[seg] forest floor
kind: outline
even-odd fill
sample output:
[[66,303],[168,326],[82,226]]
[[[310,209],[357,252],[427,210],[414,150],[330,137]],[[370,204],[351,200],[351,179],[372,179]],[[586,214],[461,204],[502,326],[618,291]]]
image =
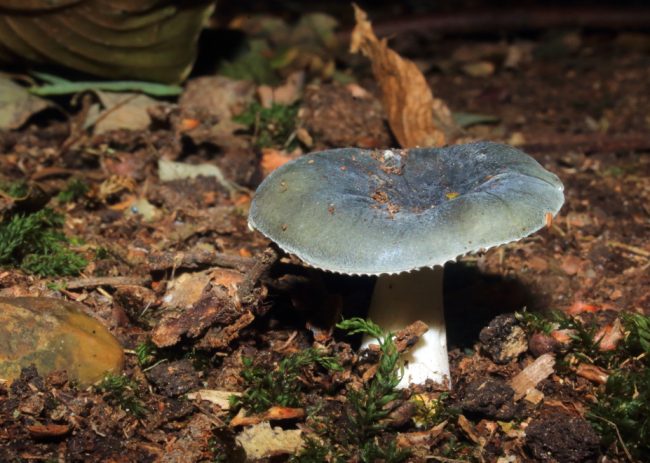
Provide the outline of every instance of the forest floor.
[[[67,97],[56,97],[57,106],[30,116],[19,128],[0,132],[0,171],[4,182],[26,181],[39,196],[19,199],[2,194],[3,221],[47,206],[63,216],[72,250],[89,262],[78,276],[47,276],[6,263],[0,274],[0,296],[56,297],[80,302],[115,335],[127,352],[124,373],[82,389],[55,372],[45,376],[27,368],[11,385],[0,383],[0,461],[207,462],[266,461],[439,461],[443,462],[590,461],[648,461],[650,396],[637,385],[650,385],[647,369],[650,301],[650,35],[571,31],[505,37],[438,37],[422,33],[400,34],[389,42],[396,51],[416,62],[433,90],[456,114],[467,138],[506,142],[522,149],[563,180],[567,202],[549,226],[518,242],[464,257],[446,267],[444,292],[453,386],[449,393],[431,383],[397,391],[374,373],[400,371],[385,354],[408,343],[358,353],[358,339],[333,326],[339,319],[365,315],[374,278],[336,275],[308,268],[291,255],[269,262],[268,240],[247,227],[247,212],[256,186],[274,166],[308,151],[345,146],[384,148],[396,145],[383,115],[376,82],[365,59],[337,50],[298,49],[298,58],[284,68],[271,70],[270,87],[285,85],[291,104],[264,110],[259,103],[269,93],[260,84],[211,76],[191,77],[180,97],[147,105],[145,125],[134,129],[134,116],[120,111],[136,105],[134,97],[112,105],[104,94],[88,92],[72,105]],[[161,161],[218,167],[193,178],[179,174],[161,180]],[[308,62],[305,86],[287,79],[300,65]],[[100,99],[105,107],[89,129],[87,123]],[[541,375],[521,386],[530,371]]]

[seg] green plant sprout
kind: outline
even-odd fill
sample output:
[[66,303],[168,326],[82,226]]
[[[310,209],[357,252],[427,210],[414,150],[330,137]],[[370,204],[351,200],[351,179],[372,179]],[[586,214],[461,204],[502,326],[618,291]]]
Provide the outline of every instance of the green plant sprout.
[[230,400],[232,409],[244,408],[248,413],[261,413],[267,410],[272,406],[277,405],[288,407],[297,407],[301,405],[300,394],[303,388],[303,384],[299,379],[303,369],[319,365],[328,370],[336,371],[342,369],[334,357],[325,354],[319,350],[311,348],[291,355],[281,360],[276,369],[256,365],[253,359],[245,357],[242,360],[244,367],[241,374],[248,389],[240,396],[231,396]]
[[350,318],[339,323],[337,327],[346,331],[351,335],[362,334],[374,337],[380,346],[380,358],[376,374],[360,390],[348,390],[346,421],[334,423],[325,419],[314,419],[316,437],[307,437],[304,450],[290,461],[297,463],[313,463],[327,461],[338,463],[353,461],[368,463],[380,461],[387,463],[400,463],[407,459],[410,452],[398,448],[394,438],[385,439],[382,433],[387,430],[385,419],[389,413],[387,405],[398,398],[400,394],[397,388],[402,375],[403,368],[399,360],[399,353],[393,339],[393,333],[383,333],[380,327],[371,321],[360,318]]

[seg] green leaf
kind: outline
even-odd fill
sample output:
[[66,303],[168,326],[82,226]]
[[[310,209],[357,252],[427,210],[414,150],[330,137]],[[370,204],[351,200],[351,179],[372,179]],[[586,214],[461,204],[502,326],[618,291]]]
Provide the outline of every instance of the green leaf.
[[457,125],[463,128],[467,128],[474,125],[483,124],[494,124],[500,122],[500,117],[492,115],[478,114],[459,112],[455,112],[451,114]]
[[166,85],[153,82],[131,81],[88,81],[82,82],[62,81],[31,88],[30,92],[35,95],[46,96],[72,94],[88,91],[99,90],[113,92],[138,91],[152,96],[165,97],[179,95],[182,91],[182,87],[174,85]]

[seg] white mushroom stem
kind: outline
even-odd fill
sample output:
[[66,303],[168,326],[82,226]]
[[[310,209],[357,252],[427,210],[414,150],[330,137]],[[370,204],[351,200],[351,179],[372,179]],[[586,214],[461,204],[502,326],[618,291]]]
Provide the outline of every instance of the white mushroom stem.
[[[419,320],[427,324],[429,329],[403,358],[406,362],[403,377],[399,387],[407,387],[411,383],[419,384],[429,379],[450,388],[450,375],[443,305],[443,269],[438,267],[434,269],[423,269],[413,272],[394,275],[383,275],[378,278],[374,290],[368,314],[368,318],[377,324],[385,331],[394,333]],[[363,339],[363,348],[376,341],[371,338]]]

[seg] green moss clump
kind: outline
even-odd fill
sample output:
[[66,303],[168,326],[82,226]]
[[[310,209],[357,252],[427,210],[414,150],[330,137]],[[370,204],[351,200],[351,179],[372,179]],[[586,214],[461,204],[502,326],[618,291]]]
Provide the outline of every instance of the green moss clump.
[[146,415],[147,409],[140,396],[138,384],[132,379],[124,375],[108,374],[97,387],[98,392],[105,394],[104,398],[108,403],[117,405],[125,411],[138,418],[142,418]]
[[294,105],[289,106],[285,105],[274,104],[269,108],[265,108],[259,102],[255,102],[248,106],[241,114],[234,118],[234,121],[243,124],[253,131],[254,145],[259,148],[268,147],[276,147],[291,148],[293,135],[295,130],[298,106]]
[[84,196],[88,192],[89,188],[88,184],[81,179],[73,178],[67,184],[65,188],[57,195],[57,199],[62,203],[68,203],[78,199]]
[[246,391],[240,396],[231,396],[230,401],[233,409],[243,408],[249,413],[260,413],[268,410],[271,406],[278,405],[288,407],[297,407],[301,405],[300,395],[303,385],[300,379],[300,375],[304,369],[318,365],[330,370],[340,370],[341,368],[333,357],[327,355],[316,349],[311,348],[286,357],[281,361],[275,369],[266,365],[262,366],[256,365],[252,358],[242,358],[244,366],[241,375],[247,387]]
[[64,222],[63,217],[50,209],[44,209],[30,214],[17,214],[0,223],[0,265],[18,267],[29,273],[45,276],[70,276],[79,274],[87,264],[87,260],[67,247],[69,241],[61,230]]

